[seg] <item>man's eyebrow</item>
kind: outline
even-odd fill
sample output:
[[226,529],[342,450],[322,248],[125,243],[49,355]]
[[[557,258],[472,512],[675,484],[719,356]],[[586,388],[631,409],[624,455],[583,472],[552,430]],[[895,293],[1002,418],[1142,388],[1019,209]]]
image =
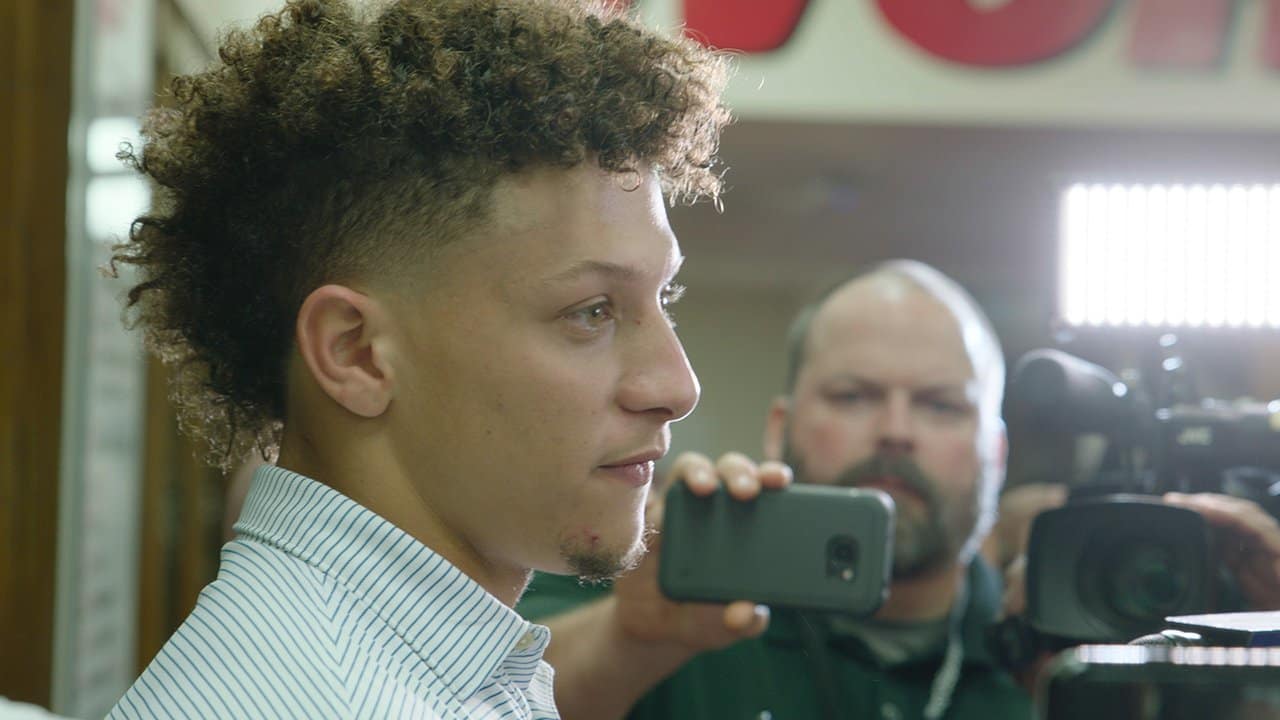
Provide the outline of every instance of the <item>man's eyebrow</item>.
[[[967,396],[968,382],[956,382],[931,385],[913,389],[912,394],[918,396],[929,396],[946,395],[956,393]],[[884,389],[884,384],[874,380],[851,373],[845,373],[831,379],[838,381],[845,381],[873,391]]]
[[938,395],[956,393],[965,394],[967,391],[967,383],[958,383],[954,384],[943,384],[921,387],[914,392],[919,395]]
[[842,373],[831,378],[828,382],[846,382],[871,389],[881,389],[882,385],[876,381],[851,373]]
[[[554,285],[573,281],[587,275],[598,275],[622,282],[633,282],[639,279],[644,273],[639,269],[633,266],[598,260],[584,260],[575,263],[566,269],[540,280],[541,285]],[[678,272],[684,260],[684,256],[678,256],[676,260],[674,269],[670,274],[671,278]]]

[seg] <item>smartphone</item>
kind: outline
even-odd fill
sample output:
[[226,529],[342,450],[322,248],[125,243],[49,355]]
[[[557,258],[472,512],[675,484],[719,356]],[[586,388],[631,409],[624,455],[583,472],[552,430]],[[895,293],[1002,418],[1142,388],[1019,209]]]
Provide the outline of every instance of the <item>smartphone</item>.
[[703,498],[695,495],[679,481],[667,492],[659,560],[659,587],[666,596],[677,601],[724,602],[747,600],[774,606],[862,615],[872,614],[886,599],[892,564],[892,543],[895,516],[893,500],[881,491],[793,483],[782,490],[765,490],[753,501],[738,501],[722,488]]

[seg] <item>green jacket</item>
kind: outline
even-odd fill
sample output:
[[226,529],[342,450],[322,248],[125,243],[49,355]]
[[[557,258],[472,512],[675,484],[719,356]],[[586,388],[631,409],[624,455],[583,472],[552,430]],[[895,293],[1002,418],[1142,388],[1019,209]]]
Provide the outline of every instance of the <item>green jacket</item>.
[[[937,657],[891,666],[882,665],[856,637],[829,632],[824,621],[803,618],[793,612],[777,610],[765,635],[696,657],[646,695],[628,716],[634,720],[820,720],[833,715],[837,718],[899,720],[922,718],[943,662],[941,650]],[[968,577],[968,600],[958,628],[962,651],[959,677],[947,698],[942,718],[949,720],[1028,720],[1031,716],[1030,698],[993,661],[983,640],[984,629],[998,614],[1001,586],[995,572],[980,560],[973,562]],[[572,578],[538,575],[516,609],[531,620],[544,619],[608,594],[607,588],[585,587]],[[823,712],[824,695],[839,706],[833,714]],[[821,658],[806,651],[811,647],[826,648]]]

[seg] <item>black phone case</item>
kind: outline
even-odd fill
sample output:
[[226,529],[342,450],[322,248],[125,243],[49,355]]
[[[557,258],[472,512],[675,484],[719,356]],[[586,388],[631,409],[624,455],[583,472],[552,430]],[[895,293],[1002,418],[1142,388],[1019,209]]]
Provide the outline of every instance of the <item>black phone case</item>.
[[[775,606],[866,615],[875,611],[885,599],[892,565],[893,501],[881,491],[812,485],[792,485],[782,490],[765,490],[755,501],[736,501],[722,489],[707,497],[694,496],[683,483],[676,483],[667,494],[660,550],[659,585],[663,593],[673,600],[716,602],[747,600]],[[853,548],[852,558],[845,562],[839,547]]]

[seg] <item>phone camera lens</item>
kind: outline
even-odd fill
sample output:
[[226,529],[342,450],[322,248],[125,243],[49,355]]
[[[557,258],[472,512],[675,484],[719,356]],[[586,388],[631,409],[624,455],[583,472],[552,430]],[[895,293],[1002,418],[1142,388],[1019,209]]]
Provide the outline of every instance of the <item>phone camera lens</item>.
[[828,576],[835,577],[845,581],[852,581],[855,576],[855,566],[857,562],[857,542],[853,537],[845,535],[831,537],[827,544],[827,570]]

